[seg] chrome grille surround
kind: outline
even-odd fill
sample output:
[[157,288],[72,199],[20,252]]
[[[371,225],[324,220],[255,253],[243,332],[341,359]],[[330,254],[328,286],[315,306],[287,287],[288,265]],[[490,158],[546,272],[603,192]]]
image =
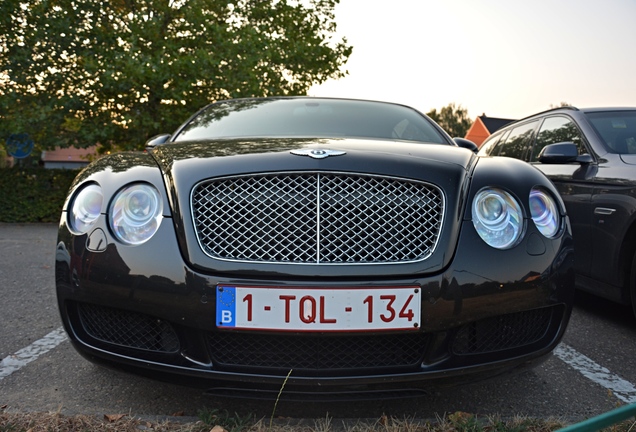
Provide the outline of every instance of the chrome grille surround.
[[198,242],[205,254],[215,259],[244,262],[335,265],[348,264],[390,264],[422,261],[431,256],[437,244],[441,230],[445,207],[444,193],[438,187],[424,182],[392,177],[340,172],[277,172],[208,179],[195,184],[191,194],[191,212]]

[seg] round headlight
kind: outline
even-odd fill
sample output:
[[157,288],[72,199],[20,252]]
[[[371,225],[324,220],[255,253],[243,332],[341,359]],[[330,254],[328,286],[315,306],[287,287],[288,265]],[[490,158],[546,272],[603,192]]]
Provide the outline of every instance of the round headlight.
[[498,249],[507,249],[516,245],[520,239],[523,232],[523,215],[519,204],[512,195],[503,190],[495,188],[484,188],[474,197],[472,208],[472,215],[474,227],[482,239],[489,245]]
[[533,188],[530,193],[529,198],[529,204],[531,216],[537,229],[547,238],[553,238],[559,233],[560,227],[560,216],[556,202],[551,195],[542,189],[538,188]]
[[150,239],[156,232],[160,225],[163,206],[160,194],[154,187],[148,184],[139,183],[130,185],[119,191],[113,200],[109,211],[111,228],[116,237],[124,243],[134,245],[142,244]]
[[76,195],[73,200],[70,208],[69,221],[71,229],[82,234],[88,232],[95,223],[99,216],[101,211],[103,199],[103,194],[101,188],[96,184],[92,183],[82,188]]

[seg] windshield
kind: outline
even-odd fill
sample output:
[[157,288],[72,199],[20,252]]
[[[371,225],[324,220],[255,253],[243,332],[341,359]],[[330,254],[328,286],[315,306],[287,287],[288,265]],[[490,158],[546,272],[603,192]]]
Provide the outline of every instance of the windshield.
[[597,112],[586,113],[588,119],[604,142],[608,150],[613,153],[626,154],[636,154],[636,110],[631,111],[619,111]]
[[404,106],[378,102],[331,99],[303,98],[291,98],[289,99],[254,99],[234,100],[213,104],[200,112],[178,132],[175,141],[254,137],[287,137],[334,138],[368,138],[402,140],[441,144],[450,144],[447,140],[428,119],[416,111]]

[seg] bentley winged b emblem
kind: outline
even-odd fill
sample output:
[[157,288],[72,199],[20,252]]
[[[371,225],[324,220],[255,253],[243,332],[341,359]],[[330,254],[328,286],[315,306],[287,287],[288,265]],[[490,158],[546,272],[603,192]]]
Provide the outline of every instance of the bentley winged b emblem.
[[330,156],[337,156],[347,154],[343,151],[332,150],[326,149],[302,149],[300,150],[291,150],[291,154],[302,156],[308,156],[315,159],[321,159],[326,158]]

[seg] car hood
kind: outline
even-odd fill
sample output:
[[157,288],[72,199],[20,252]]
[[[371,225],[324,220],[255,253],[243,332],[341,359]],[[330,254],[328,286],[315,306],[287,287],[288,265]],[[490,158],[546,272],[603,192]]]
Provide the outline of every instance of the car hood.
[[[473,153],[452,145],[429,144],[412,142],[396,141],[349,139],[291,139],[234,139],[211,141],[178,142],[165,145],[156,148],[153,153],[165,172],[170,171],[173,165],[187,164],[192,168],[203,161],[207,164],[211,158],[228,158],[234,156],[256,156],[263,158],[273,154],[288,153],[292,155],[292,151],[317,149],[345,151],[359,156],[364,153],[376,157],[398,156],[412,158],[428,159],[433,162],[455,164],[466,168],[474,157]],[[228,159],[219,160],[219,164],[224,164]]]
[[[209,257],[203,255],[195,239],[191,235],[194,231],[190,203],[190,196],[195,185],[203,180],[222,177],[279,172],[325,172],[358,173],[408,179],[426,182],[439,187],[444,195],[447,209],[444,222],[444,228],[435,255],[407,270],[411,273],[439,271],[447,264],[454,251],[458,226],[472,168],[478,157],[469,150],[450,145],[429,144],[398,141],[337,139],[256,139],[252,140],[226,140],[211,142],[178,142],[156,147],[151,153],[163,171],[175,224],[180,233],[182,253],[196,267],[224,272],[239,271],[239,267],[232,269],[233,264],[212,262]],[[313,149],[334,151],[341,154],[320,158],[314,158],[301,154]],[[307,276],[299,265],[291,271]],[[357,275],[364,270],[359,266],[351,275]],[[368,274],[370,270],[368,266],[364,271]],[[380,273],[380,266],[374,266]]]
[[636,165],[636,154],[621,154],[620,156],[623,162],[630,165]]

